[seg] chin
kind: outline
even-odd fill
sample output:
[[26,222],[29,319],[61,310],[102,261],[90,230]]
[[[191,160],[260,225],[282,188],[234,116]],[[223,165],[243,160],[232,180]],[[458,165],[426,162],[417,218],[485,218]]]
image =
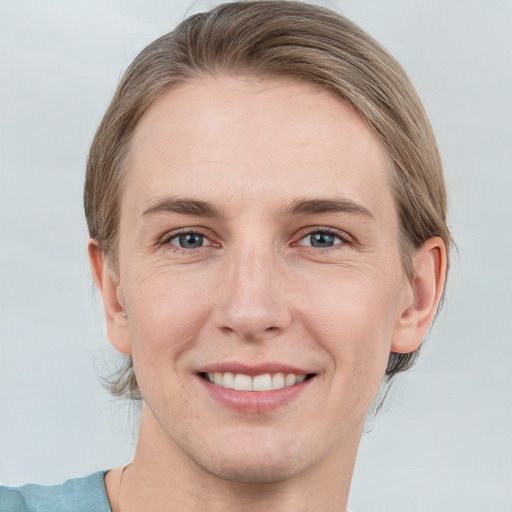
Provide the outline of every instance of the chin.
[[303,472],[311,465],[310,456],[307,452],[308,448],[302,443],[293,443],[293,446],[287,446],[287,442],[271,443],[267,438],[266,442],[256,443],[251,443],[251,446],[243,446],[239,443],[233,443],[220,449],[210,446],[205,450],[194,450],[195,454],[189,452],[189,457],[193,459],[198,466],[208,473],[221,479],[239,483],[256,484],[269,484],[283,482]]
[[246,460],[241,461],[237,460],[233,461],[225,460],[221,464],[216,464],[210,461],[202,465],[202,469],[215,477],[237,483],[252,484],[270,484],[282,482],[288,480],[302,472],[303,468],[299,468],[300,464],[295,460],[277,461],[261,460],[265,458],[260,455],[259,460],[255,461],[251,464]]

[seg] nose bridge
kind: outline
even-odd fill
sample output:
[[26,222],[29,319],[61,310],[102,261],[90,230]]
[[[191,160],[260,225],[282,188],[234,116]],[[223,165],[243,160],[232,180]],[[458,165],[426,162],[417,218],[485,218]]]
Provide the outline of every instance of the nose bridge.
[[272,272],[275,257],[268,241],[252,240],[250,236],[247,236],[233,248],[233,268],[239,275],[243,275],[245,279],[251,280],[258,276],[263,277]]
[[251,339],[274,333],[287,327],[291,320],[291,314],[286,300],[283,296],[283,280],[280,274],[279,256],[273,248],[270,240],[263,241],[248,237],[232,247],[226,262],[223,285],[222,301],[218,305],[216,315],[216,322],[219,328],[237,333],[242,338]]

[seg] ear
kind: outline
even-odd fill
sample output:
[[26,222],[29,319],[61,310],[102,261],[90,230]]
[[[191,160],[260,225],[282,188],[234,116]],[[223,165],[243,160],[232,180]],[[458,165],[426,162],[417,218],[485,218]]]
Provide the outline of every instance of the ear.
[[446,247],[441,237],[434,237],[427,240],[421,248],[415,253],[413,261],[414,274],[406,294],[395,329],[391,348],[391,352],[402,353],[409,353],[419,348],[433,321],[443,292],[446,274]]
[[95,283],[102,297],[106,322],[107,336],[114,347],[120,352],[126,355],[131,354],[131,343],[129,333],[128,317],[125,310],[122,289],[119,282],[119,279],[112,275],[112,271],[108,267],[106,263],[101,249],[95,240],[90,239],[88,243],[88,249],[89,259]]

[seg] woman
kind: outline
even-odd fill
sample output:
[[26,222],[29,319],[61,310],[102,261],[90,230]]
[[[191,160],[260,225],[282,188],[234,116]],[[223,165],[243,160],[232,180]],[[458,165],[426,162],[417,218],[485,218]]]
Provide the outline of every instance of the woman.
[[222,5],[208,13],[193,16],[145,49],[128,69],[96,134],[89,155],[84,198],[90,235],[89,254],[94,278],[103,298],[108,337],[116,349],[127,356],[127,368],[112,386],[117,394],[144,400],[136,454],[130,465],[51,488],[29,486],[16,490],[2,488],[1,510],[55,510],[81,506],[86,510],[256,510],[271,509],[345,511],[359,441],[367,413],[381,385],[411,366],[442,298],[451,238],[446,223],[446,197],[441,163],[432,131],[417,95],[400,66],[376,42],[349,21],[328,10],[295,2],[259,1]]

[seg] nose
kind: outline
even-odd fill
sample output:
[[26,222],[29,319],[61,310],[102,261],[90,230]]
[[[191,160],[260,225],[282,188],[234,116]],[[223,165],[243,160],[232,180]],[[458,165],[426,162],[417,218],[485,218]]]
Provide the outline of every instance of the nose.
[[257,340],[277,335],[285,330],[291,324],[292,316],[289,294],[286,293],[286,281],[283,275],[283,269],[279,267],[278,257],[270,250],[256,247],[252,246],[245,250],[234,252],[225,263],[225,271],[222,276],[222,284],[220,288],[220,299],[216,307],[214,315],[214,322],[219,329],[228,334],[234,334],[245,340]]

